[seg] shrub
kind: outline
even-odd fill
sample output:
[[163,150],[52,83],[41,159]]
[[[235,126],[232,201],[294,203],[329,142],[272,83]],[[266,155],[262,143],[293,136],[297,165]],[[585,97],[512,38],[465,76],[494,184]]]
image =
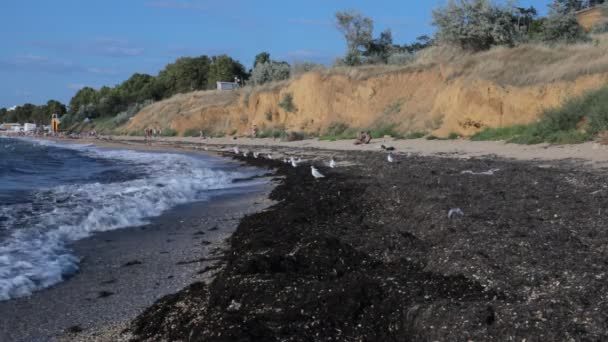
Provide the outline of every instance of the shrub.
[[273,117],[273,113],[270,111],[266,111],[265,113],[265,117],[267,121],[272,121]]
[[183,135],[185,137],[199,137],[200,135],[200,131],[202,130],[194,128],[189,128],[191,129],[186,130]]
[[357,130],[349,127],[347,124],[340,122],[335,122],[330,125],[326,131],[320,138],[320,140],[333,140],[331,141],[339,140],[343,140],[352,139],[356,138],[357,134]]
[[411,132],[413,133],[409,133],[402,136],[403,139],[418,139],[424,137],[426,134],[423,132]]
[[513,45],[518,39],[519,34],[513,22],[513,12],[508,8],[497,5],[488,0],[462,0],[457,2],[451,1],[445,6],[432,11],[433,25],[437,27],[436,39],[441,42],[458,45],[465,49],[476,51],[485,50],[497,45]]
[[526,133],[530,126],[528,125],[515,125],[511,126],[497,128],[486,128],[470,137],[470,140],[475,141],[498,141],[502,140],[507,141],[515,137],[522,135]]
[[296,63],[292,64],[291,69],[291,75],[293,76],[298,75],[316,70],[320,70],[324,68],[324,66],[323,65],[311,62],[303,62],[301,63]]
[[457,139],[461,137],[458,133],[452,132],[451,134],[450,132],[447,138],[447,139],[452,140],[453,140]]
[[290,78],[290,68],[289,64],[282,62],[269,61],[271,62],[258,63],[252,71],[251,76],[251,80],[254,85],[260,85],[265,83],[284,80]]
[[287,134],[284,127],[280,126],[278,126],[271,129],[265,129],[260,132],[257,137],[262,138],[284,139],[285,139],[287,135]]
[[383,125],[377,126],[371,130],[372,139],[373,138],[377,139],[386,136],[390,136],[394,138],[399,138],[401,135],[395,131],[397,125],[395,124],[387,124]]
[[572,43],[586,41],[589,39],[582,28],[579,24],[574,13],[572,12],[564,14],[555,12],[553,12],[548,17],[544,24],[542,39],[543,41],[551,43],[556,42],[561,42]]
[[173,129],[169,128],[165,128],[164,130],[163,128],[161,135],[164,136],[168,137],[172,137],[177,135],[177,131]]
[[297,111],[297,107],[294,105],[293,100],[293,95],[290,93],[285,93],[282,98],[281,103],[280,101],[278,105],[287,112],[293,112]]
[[392,65],[406,65],[411,63],[415,60],[415,56],[413,54],[405,53],[395,53],[390,55],[389,55],[387,60],[387,64]]
[[362,64],[362,62],[360,54],[358,51],[349,51],[345,57],[341,60],[342,64],[349,66],[358,66]]
[[539,121],[529,125],[522,125],[493,129],[487,129],[473,136],[471,140],[505,140],[509,142],[529,144],[535,144],[544,142],[561,144],[586,142],[602,132],[608,130],[608,85],[595,91],[589,92],[579,97],[568,100],[560,107],[545,110]]
[[591,33],[596,34],[608,33],[608,20],[603,20],[594,25],[592,29],[591,28]]

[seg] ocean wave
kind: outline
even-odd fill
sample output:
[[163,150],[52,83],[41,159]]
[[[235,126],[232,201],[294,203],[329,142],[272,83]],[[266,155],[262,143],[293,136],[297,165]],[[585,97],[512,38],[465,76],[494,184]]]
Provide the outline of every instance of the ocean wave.
[[128,162],[130,170],[142,174],[140,178],[107,183],[95,182],[91,183],[62,185],[36,191],[31,200],[25,203],[16,203],[0,207],[0,224],[11,233],[0,240],[0,301],[28,295],[37,290],[54,285],[78,270],[78,259],[66,245],[70,242],[88,237],[93,233],[146,224],[149,218],[157,216],[176,205],[209,199],[209,191],[249,186],[254,182],[241,183],[234,180],[255,175],[260,171],[226,166],[217,160],[176,153],[153,153],[122,150],[103,150],[91,146],[71,145],[66,148],[76,149],[89,157]]

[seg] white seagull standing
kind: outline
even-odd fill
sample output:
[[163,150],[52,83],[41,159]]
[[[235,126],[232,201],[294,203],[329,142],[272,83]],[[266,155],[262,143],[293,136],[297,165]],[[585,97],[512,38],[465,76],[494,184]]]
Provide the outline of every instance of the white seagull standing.
[[235,146],[233,149],[234,153],[238,155],[239,154],[240,154],[239,148]]
[[325,178],[325,176],[318,171],[314,166],[311,166],[311,170],[313,177],[317,179],[321,178]]
[[332,158],[334,157],[332,157],[329,163],[330,168],[334,168],[336,167],[336,163],[334,159]]
[[248,157],[248,152],[246,151],[244,151],[243,154],[244,157]]
[[389,153],[387,159],[389,163],[393,163],[394,161],[394,157],[393,159],[392,153]]
[[271,159],[272,161],[273,157],[272,154],[267,154],[267,159]]
[[297,167],[297,163],[295,159],[292,157],[290,157],[290,161],[291,165],[295,168]]
[[257,152],[253,152],[253,157],[257,159],[259,155],[259,153]]

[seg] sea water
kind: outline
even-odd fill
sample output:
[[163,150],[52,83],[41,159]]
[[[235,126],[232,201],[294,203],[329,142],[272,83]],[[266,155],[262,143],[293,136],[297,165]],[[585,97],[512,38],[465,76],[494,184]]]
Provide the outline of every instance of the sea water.
[[192,202],[210,200],[214,194],[254,185],[255,181],[235,182],[240,179],[248,179],[259,174],[260,170],[241,167],[214,157],[181,153],[153,152],[101,148],[89,145],[65,144],[33,140],[0,138],[0,300],[22,297],[60,282],[78,270],[79,257],[70,250],[69,243],[103,231],[143,225],[152,218],[177,205]]

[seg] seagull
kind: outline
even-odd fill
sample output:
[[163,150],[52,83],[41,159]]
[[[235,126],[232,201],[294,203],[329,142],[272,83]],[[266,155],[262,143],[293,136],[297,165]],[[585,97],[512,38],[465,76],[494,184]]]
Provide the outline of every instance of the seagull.
[[246,151],[244,151],[243,154],[244,157],[248,157],[248,152]]
[[317,179],[321,178],[325,178],[325,176],[318,171],[315,167],[311,165],[311,170],[313,177]]
[[334,168],[336,167],[336,163],[333,157],[332,157],[329,163],[330,168]]
[[272,154],[267,154],[267,159],[271,159],[272,161],[273,157]]
[[283,161],[286,165],[287,164],[289,163],[289,160],[286,158],[284,158]]
[[257,159],[259,155],[259,153],[257,152],[253,152],[253,157]]
[[394,157],[393,159],[392,153],[389,153],[387,159],[389,163],[393,163],[394,161]]
[[238,155],[239,154],[240,154],[239,148],[238,147],[234,147],[233,149],[234,153]]
[[295,168],[297,167],[297,163],[295,159],[292,157],[291,156],[290,161],[291,165]]

